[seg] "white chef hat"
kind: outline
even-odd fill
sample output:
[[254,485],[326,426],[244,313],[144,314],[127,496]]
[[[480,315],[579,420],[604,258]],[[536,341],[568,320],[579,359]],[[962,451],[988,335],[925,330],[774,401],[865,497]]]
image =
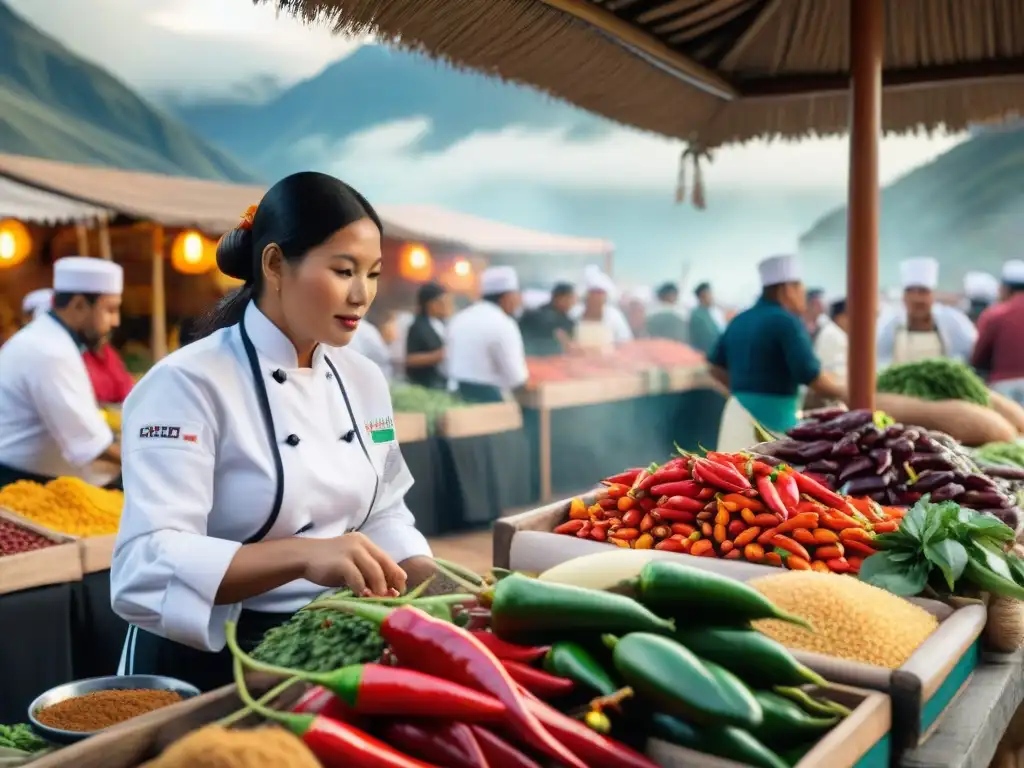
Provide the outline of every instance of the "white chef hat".
[[54,264],[54,276],[53,288],[56,293],[120,295],[123,291],[123,267],[111,261],[95,258],[74,256],[58,259]]
[[481,294],[485,296],[519,291],[519,283],[518,276],[514,268],[509,266],[493,266],[485,269],[481,274],[480,283]]
[[996,299],[998,295],[999,285],[999,280],[992,275],[984,272],[968,272],[964,277],[964,292],[968,299],[979,301],[992,301]]
[[758,265],[758,269],[762,287],[765,288],[776,285],[793,282],[800,282],[802,278],[799,261],[793,255],[775,255],[762,260]]
[[1001,274],[1002,282],[1011,285],[1024,285],[1024,261],[1020,260],[1011,260],[1004,263]]
[[900,270],[903,288],[925,288],[933,291],[937,286],[939,278],[939,264],[935,259],[927,257],[904,260],[900,264]]
[[585,267],[584,282],[584,290],[587,292],[602,292],[606,294],[609,300],[613,301],[617,299],[617,290],[614,281],[598,267],[592,265]]
[[50,310],[52,305],[53,290],[45,288],[32,291],[23,298],[22,307],[22,313],[32,313],[34,319]]

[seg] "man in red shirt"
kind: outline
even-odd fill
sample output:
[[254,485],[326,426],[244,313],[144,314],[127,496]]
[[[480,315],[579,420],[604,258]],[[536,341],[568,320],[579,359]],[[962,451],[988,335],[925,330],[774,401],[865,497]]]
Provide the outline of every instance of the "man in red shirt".
[[1011,260],[1004,264],[1002,272],[1002,301],[986,309],[978,319],[978,337],[971,360],[972,365],[981,372],[986,373],[992,389],[1024,406],[1024,343],[1020,342],[1024,330],[1024,260]]
[[103,404],[121,404],[131,391],[134,381],[116,350],[107,340],[103,340],[96,347],[88,349],[83,353],[83,359],[96,396],[97,402]]

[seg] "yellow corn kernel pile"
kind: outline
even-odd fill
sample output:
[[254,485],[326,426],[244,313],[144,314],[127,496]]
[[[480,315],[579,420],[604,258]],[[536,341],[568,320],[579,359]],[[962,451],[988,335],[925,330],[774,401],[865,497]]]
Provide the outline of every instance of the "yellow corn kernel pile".
[[755,628],[789,648],[805,650],[892,669],[900,667],[937,627],[937,619],[923,609],[901,598],[851,577],[824,573],[791,571],[752,580],[748,583],[783,610],[808,620],[816,630],[812,632],[787,622],[768,620],[754,622]]
[[44,486],[28,481],[19,481],[0,489],[0,505],[48,529],[74,536],[85,537],[117,533],[123,504],[123,493],[94,486],[78,478],[63,477],[54,480]]

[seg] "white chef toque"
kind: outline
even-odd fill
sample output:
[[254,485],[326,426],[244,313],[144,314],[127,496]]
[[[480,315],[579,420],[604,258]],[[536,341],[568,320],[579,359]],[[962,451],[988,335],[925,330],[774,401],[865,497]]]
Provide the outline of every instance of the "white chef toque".
[[614,281],[598,267],[591,265],[585,268],[584,283],[584,292],[604,292],[607,296],[608,300],[613,301],[617,299],[617,290]]
[[1011,260],[1004,263],[1001,274],[1002,282],[1005,284],[1016,286],[1024,285],[1024,261],[1020,260]]
[[58,259],[54,264],[54,275],[53,290],[58,293],[75,294],[93,294],[120,295],[123,291],[123,268],[111,261],[95,258],[74,256]]
[[480,280],[480,289],[483,296],[502,294],[519,290],[519,283],[517,274],[514,268],[509,266],[493,266],[487,268],[482,272]]
[[775,255],[762,260],[758,265],[758,269],[762,287],[766,288],[777,285],[803,281],[799,262],[795,256],[789,255]]
[[989,273],[981,272],[968,272],[964,277],[964,293],[969,300],[976,301],[993,301],[998,297],[999,285],[999,280]]
[[23,298],[22,307],[22,313],[32,313],[34,318],[44,314],[52,308],[53,290],[46,288],[32,291]]
[[939,264],[935,259],[927,257],[904,260],[900,264],[900,270],[903,289],[922,288],[933,290],[938,286],[939,276]]

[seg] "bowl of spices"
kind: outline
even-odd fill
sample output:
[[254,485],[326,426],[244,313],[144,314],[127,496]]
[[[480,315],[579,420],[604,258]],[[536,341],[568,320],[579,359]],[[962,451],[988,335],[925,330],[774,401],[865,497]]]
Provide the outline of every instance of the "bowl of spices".
[[90,678],[55,687],[36,698],[29,707],[28,716],[33,728],[44,738],[54,743],[69,744],[84,739],[98,732],[136,717],[199,695],[199,690],[190,684],[168,677],[149,675],[128,675]]

